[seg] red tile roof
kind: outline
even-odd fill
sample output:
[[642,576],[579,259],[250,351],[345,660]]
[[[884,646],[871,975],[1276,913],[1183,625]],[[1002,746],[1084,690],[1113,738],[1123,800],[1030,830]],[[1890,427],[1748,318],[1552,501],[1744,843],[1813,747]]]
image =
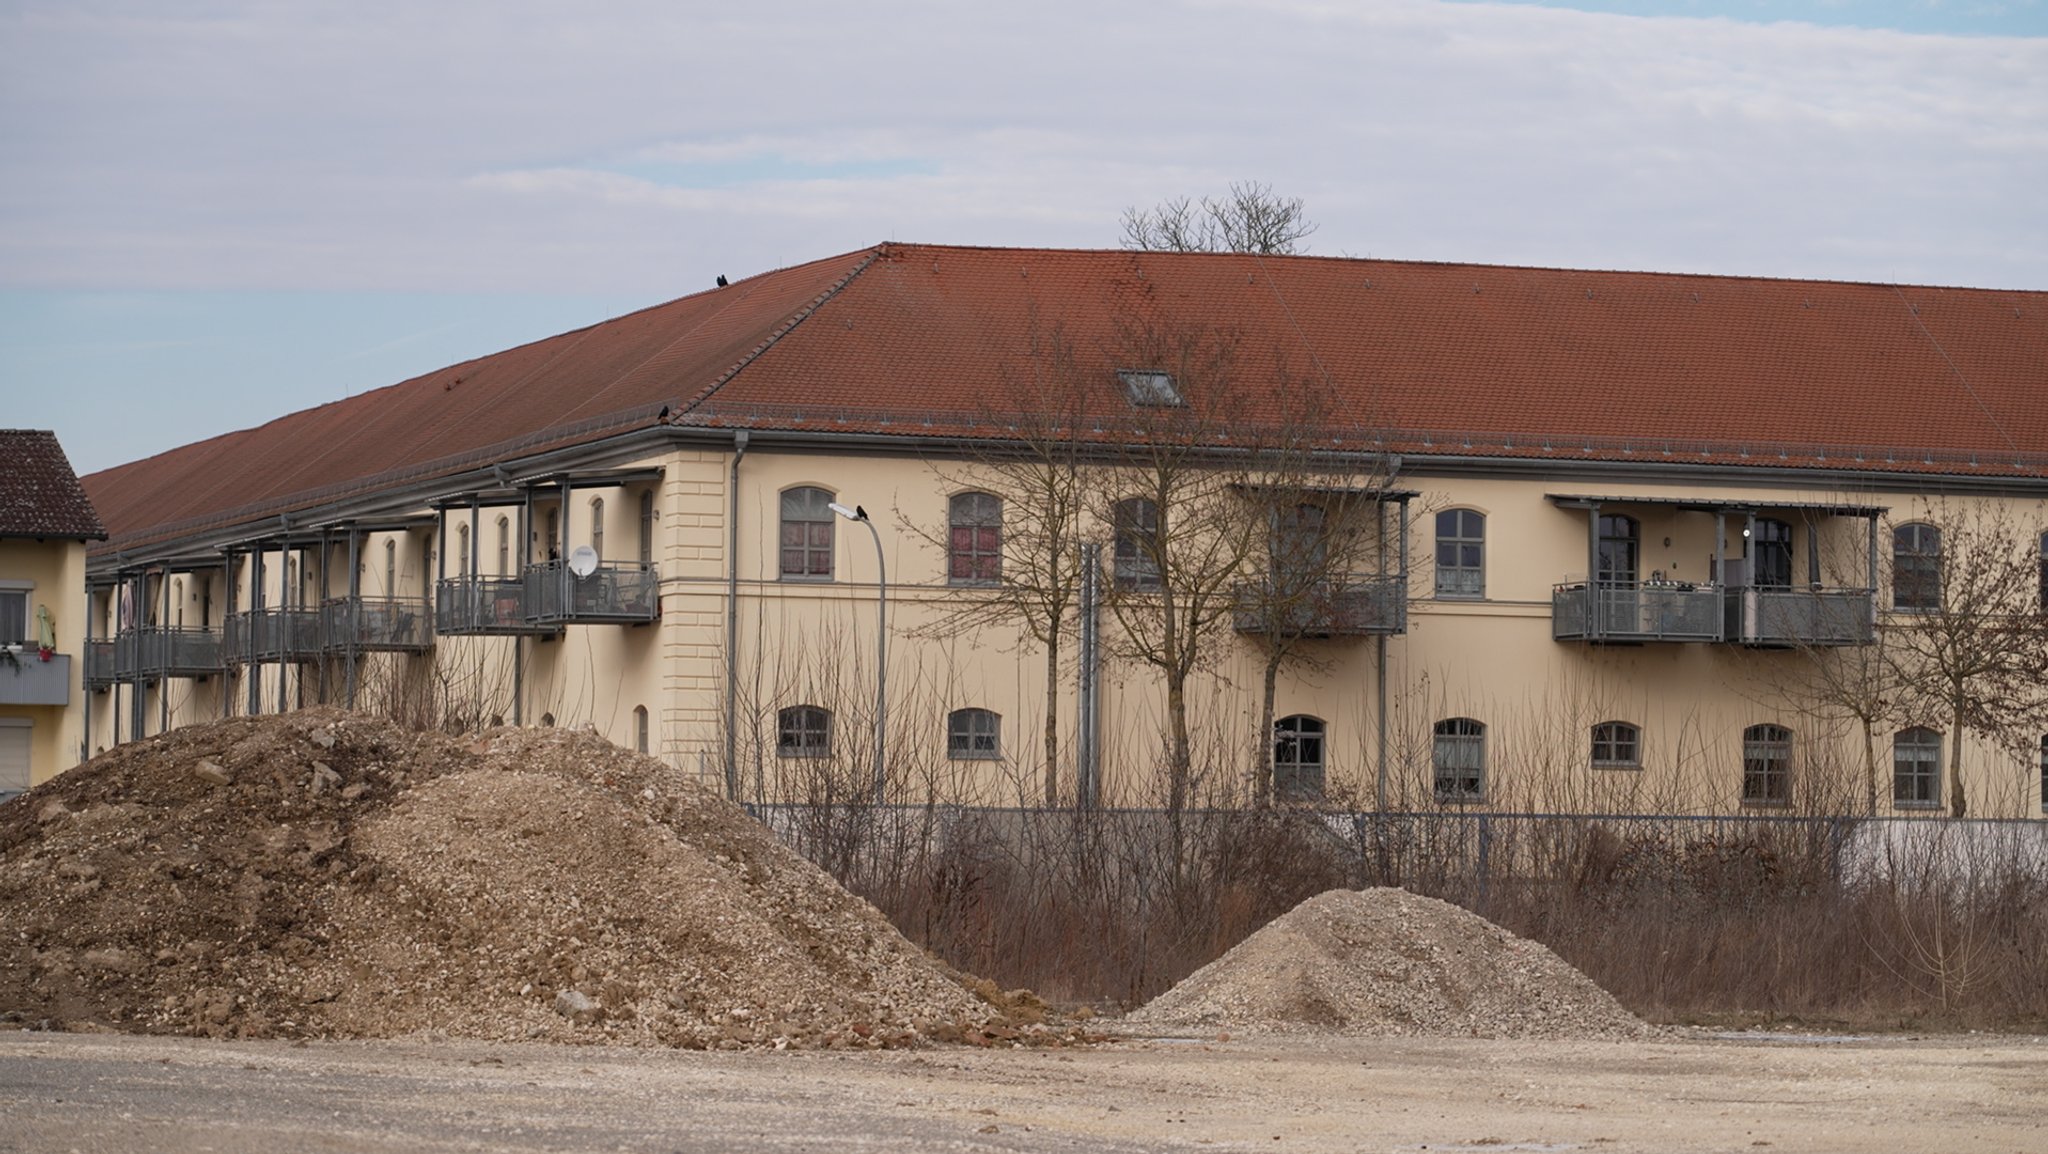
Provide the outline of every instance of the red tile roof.
[[1140,314],[1236,333],[1244,376],[1276,365],[1326,379],[1343,413],[1332,433],[1345,443],[1461,455],[1653,459],[2048,477],[2048,293],[1300,257],[969,248],[890,244],[760,276],[91,476],[85,482],[117,537],[137,541],[295,507],[649,423],[663,404],[679,424],[947,436],[989,427],[990,406],[1022,369],[1031,328],[1060,324],[1093,377],[1112,387],[1120,324]]
[[0,429],[0,537],[18,538],[103,539],[107,534],[54,433],[43,430]]

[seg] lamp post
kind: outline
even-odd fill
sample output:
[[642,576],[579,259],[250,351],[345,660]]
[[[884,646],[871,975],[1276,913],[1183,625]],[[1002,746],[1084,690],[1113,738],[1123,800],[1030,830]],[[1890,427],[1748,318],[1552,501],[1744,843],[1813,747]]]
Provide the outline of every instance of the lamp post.
[[875,544],[878,570],[877,681],[874,728],[874,802],[879,806],[885,799],[886,775],[886,671],[887,649],[887,595],[886,568],[878,530],[862,506],[850,507],[833,501],[828,506],[837,516],[867,525]]

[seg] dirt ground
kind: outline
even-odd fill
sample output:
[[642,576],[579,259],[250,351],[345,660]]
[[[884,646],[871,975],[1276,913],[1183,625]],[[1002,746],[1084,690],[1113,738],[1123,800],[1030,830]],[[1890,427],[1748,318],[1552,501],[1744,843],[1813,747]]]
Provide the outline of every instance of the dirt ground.
[[16,1032],[0,1036],[0,1151],[182,1151],[245,1154],[273,1151],[1044,1151],[1706,1151],[2039,1152],[2048,1149],[2048,1038],[1970,1036],[1833,1041],[1695,1037],[1620,1042],[1302,1038],[1131,1040],[1071,1050],[981,1050],[959,1047],[876,1053],[712,1053],[531,1044],[389,1041],[304,1043]]

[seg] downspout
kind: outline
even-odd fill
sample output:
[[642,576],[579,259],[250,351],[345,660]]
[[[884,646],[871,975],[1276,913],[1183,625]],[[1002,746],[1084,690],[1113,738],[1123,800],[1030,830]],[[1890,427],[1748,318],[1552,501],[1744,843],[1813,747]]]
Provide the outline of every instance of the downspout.
[[86,606],[84,626],[84,652],[82,658],[86,666],[80,683],[83,688],[81,703],[83,731],[80,744],[78,761],[81,765],[88,760],[93,740],[91,669],[97,612],[96,601],[92,585],[88,579],[86,587]]
[[[1375,804],[1377,812],[1385,813],[1389,772],[1388,761],[1388,732],[1387,641],[1384,631],[1375,633],[1377,762]],[[1376,539],[1375,564],[1383,575],[1385,556],[1385,501],[1376,502]]]
[[740,499],[739,491],[740,465],[748,447],[749,433],[745,430],[736,430],[733,439],[733,454],[728,481],[728,582],[726,644],[727,674],[725,700],[725,771],[728,800],[738,801],[740,776],[737,759],[736,709],[737,701],[739,608],[738,603],[738,566]]

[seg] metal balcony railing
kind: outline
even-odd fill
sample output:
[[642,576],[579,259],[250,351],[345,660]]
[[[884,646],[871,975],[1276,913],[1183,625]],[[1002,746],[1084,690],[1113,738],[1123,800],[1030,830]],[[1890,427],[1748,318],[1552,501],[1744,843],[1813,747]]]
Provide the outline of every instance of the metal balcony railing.
[[222,649],[228,659],[239,662],[308,661],[317,658],[321,651],[321,626],[319,610],[299,607],[236,612],[227,617]]
[[1867,590],[1819,590],[1805,591],[1749,589],[1732,593],[1742,603],[1739,640],[1745,644],[1764,646],[1847,646],[1868,645],[1874,642],[1875,624],[1872,593]]
[[[135,673],[146,676],[202,677],[221,672],[226,668],[222,631],[193,628],[147,628],[140,631]],[[122,641],[117,637],[116,648]]]
[[347,650],[419,653],[431,649],[433,641],[427,604],[424,598],[374,598],[358,596],[328,599],[320,608],[322,645],[330,652]]
[[1634,643],[1653,642],[1710,642],[1722,640],[1724,628],[1721,590],[1717,587],[1674,583],[1652,584],[1595,584],[1558,585],[1553,592],[1553,639]]
[[1297,592],[1277,587],[1271,582],[1239,586],[1235,592],[1232,621],[1237,632],[1253,635],[1324,637],[1391,635],[1406,633],[1406,582],[1398,576],[1360,576],[1337,582],[1322,582]]
[[533,620],[548,624],[636,624],[657,621],[660,613],[658,576],[653,564],[634,562],[600,562],[590,574],[577,576],[565,562],[553,561],[529,567],[526,572],[528,587],[533,597]]
[[85,684],[91,688],[104,688],[113,684],[119,676],[116,642],[112,639],[94,638],[85,643]]
[[435,630],[446,635],[532,635],[558,632],[557,625],[538,623],[531,611],[532,598],[526,580],[516,577],[460,577],[441,580],[436,587]]
[[25,706],[62,706],[69,703],[71,695],[71,656],[62,653],[52,654],[46,661],[38,649],[25,645],[10,648],[0,655],[0,705]]

